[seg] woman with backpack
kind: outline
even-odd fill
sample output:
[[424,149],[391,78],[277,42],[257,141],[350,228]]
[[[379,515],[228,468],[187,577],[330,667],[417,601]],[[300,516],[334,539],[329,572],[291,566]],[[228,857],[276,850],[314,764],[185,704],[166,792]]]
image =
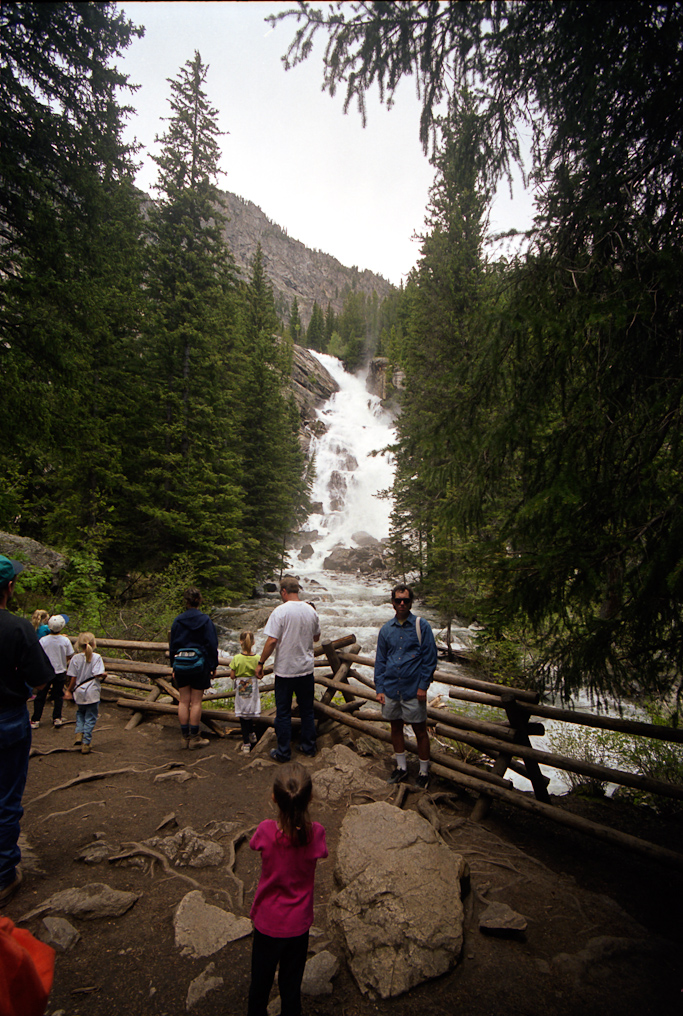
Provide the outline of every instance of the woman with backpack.
[[203,695],[210,686],[218,664],[218,644],[216,630],[210,618],[198,609],[203,600],[198,588],[190,587],[183,594],[186,610],[176,617],[172,625],[169,643],[169,654],[174,673],[174,680],[179,693],[178,716],[181,729],[181,747],[192,749],[202,748],[209,744],[208,739],[202,738],[199,733]]

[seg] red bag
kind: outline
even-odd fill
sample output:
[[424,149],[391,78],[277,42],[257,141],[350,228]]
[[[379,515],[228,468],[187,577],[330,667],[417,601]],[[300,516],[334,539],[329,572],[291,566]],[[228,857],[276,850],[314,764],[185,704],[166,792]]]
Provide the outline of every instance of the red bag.
[[37,939],[25,929],[16,928],[10,918],[0,917],[0,1016],[44,1016],[54,976],[55,950]]

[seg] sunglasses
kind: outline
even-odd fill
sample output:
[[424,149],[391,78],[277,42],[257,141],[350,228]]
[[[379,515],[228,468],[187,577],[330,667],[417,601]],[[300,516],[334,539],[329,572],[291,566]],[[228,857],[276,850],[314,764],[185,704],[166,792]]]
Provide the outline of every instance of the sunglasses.
[[411,601],[412,602],[410,598],[407,598],[395,597],[393,601],[396,604],[406,604],[410,605]]

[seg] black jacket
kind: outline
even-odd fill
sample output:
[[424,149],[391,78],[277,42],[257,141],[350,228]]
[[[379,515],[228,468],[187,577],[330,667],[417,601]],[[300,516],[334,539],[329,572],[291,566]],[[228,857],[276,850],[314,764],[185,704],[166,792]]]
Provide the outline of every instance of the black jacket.
[[27,701],[30,693],[28,686],[34,687],[43,685],[54,679],[55,673],[49,660],[39,643],[36,633],[29,621],[13,614],[6,609],[0,609],[0,712],[15,709]]
[[217,634],[213,623],[208,616],[194,607],[177,616],[172,624],[169,648],[170,661],[172,666],[177,651],[186,648],[196,648],[204,651],[208,670],[214,671],[218,664],[218,645]]

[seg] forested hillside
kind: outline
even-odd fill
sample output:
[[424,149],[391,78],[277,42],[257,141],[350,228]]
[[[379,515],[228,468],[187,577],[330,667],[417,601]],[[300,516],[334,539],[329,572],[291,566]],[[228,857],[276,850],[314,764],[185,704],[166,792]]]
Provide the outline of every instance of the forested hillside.
[[338,315],[342,312],[346,298],[351,293],[371,299],[375,293],[380,302],[394,290],[389,282],[373,272],[343,265],[335,258],[319,250],[311,250],[275,223],[254,203],[229,192],[221,192],[226,211],[223,235],[239,269],[248,272],[258,244],[263,251],[264,267],[273,288],[276,306],[281,317],[287,319],[292,302],[296,299],[300,316],[308,326],[315,302],[324,312],[329,304],[333,312]]
[[[403,75],[415,74],[423,101],[421,141],[434,149],[435,179],[420,264],[398,301],[382,350],[404,373],[392,542],[404,569],[415,569],[448,618],[454,611],[481,620],[498,648],[526,645],[525,667],[542,683],[570,692],[585,684],[599,692],[680,692],[683,663],[683,486],[681,480],[683,365],[683,117],[683,6],[679,3],[500,2],[439,4],[402,2],[335,4],[326,13],[304,4],[280,18],[295,17],[297,27],[286,59],[290,67],[311,55],[315,33],[325,35],[324,86],[332,93],[340,86],[364,116],[366,92],[376,83],[389,102]],[[516,162],[530,177],[538,192],[536,221],[517,258],[495,261],[486,242],[490,198]],[[522,159],[522,137],[530,138],[530,161]]]
[[143,217],[133,182],[133,153],[121,143],[123,78],[115,61],[138,31],[111,3],[3,4],[0,14],[3,78],[0,100],[0,273],[2,292],[0,359],[5,407],[1,450],[0,528],[42,540],[66,551],[93,588],[105,580],[173,570],[180,580],[199,580],[220,599],[250,588],[254,580],[280,564],[285,534],[306,515],[307,473],[298,441],[299,417],[289,392],[291,345],[280,327],[260,248],[255,249],[246,277],[240,279],[223,233],[225,217],[215,180],[221,143],[214,110],[205,89],[206,69],[197,53],[170,83],[169,114],[159,156],[156,201]]

